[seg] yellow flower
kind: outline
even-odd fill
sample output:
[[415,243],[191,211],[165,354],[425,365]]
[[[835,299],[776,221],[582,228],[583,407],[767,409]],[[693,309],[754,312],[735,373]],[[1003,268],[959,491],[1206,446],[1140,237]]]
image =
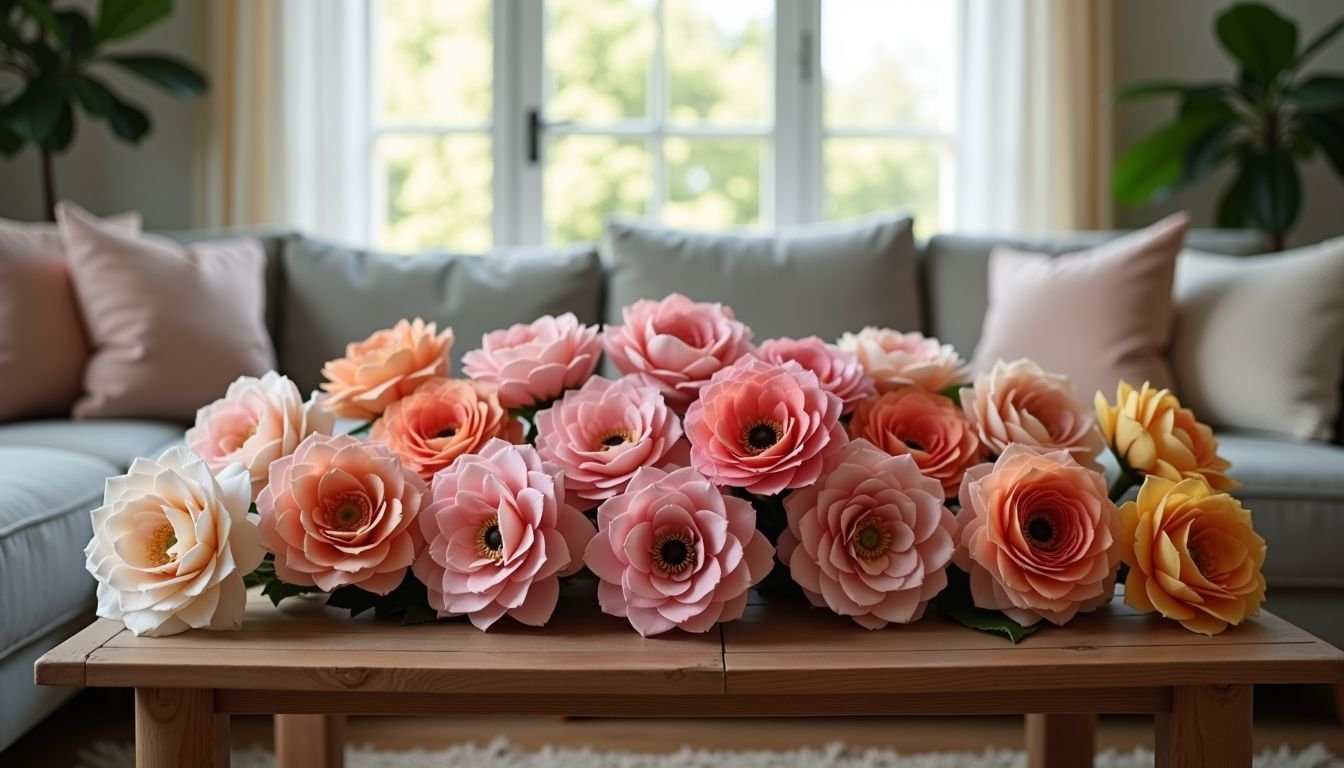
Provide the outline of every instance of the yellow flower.
[[1095,397],[1095,406],[1102,434],[1126,467],[1145,475],[1156,475],[1171,481],[1179,481],[1186,478],[1202,478],[1216,489],[1227,490],[1239,487],[1238,483],[1226,475],[1231,463],[1217,454],[1218,445],[1210,428],[1197,420],[1190,409],[1182,407],[1176,396],[1166,389],[1153,389],[1146,381],[1139,391],[1122,380],[1118,385],[1116,405],[1112,406],[1099,391]]
[[1125,603],[1141,612],[1156,612],[1178,621],[1189,630],[1211,636],[1256,614],[1265,598],[1266,584],[1262,571],[1266,550],[1265,541],[1253,530],[1250,512],[1228,494],[1214,490],[1202,477],[1174,482],[1151,474],[1146,478],[1136,500],[1120,506],[1121,557],[1130,567],[1125,590]]

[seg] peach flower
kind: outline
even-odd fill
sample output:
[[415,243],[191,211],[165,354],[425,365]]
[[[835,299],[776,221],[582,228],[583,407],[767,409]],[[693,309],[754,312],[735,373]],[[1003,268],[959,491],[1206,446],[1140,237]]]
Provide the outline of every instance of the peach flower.
[[839,420],[842,405],[839,397],[821,388],[815,374],[790,361],[778,366],[750,356],[716,374],[686,415],[685,427],[691,446],[691,464],[717,484],[738,487],[757,494],[769,495],[815,483],[827,456],[848,441]]
[[657,388],[641,384],[636,377],[624,377],[614,382],[602,377],[592,377],[580,389],[567,392],[561,400],[536,415],[537,434],[536,447],[542,458],[555,463],[565,471],[567,502],[581,509],[591,509],[607,499],[622,492],[635,472],[645,466],[686,465],[689,460],[688,445],[684,439],[680,420],[668,407]]
[[1177,482],[1155,475],[1147,475],[1136,499],[1119,507],[1122,559],[1131,567],[1126,580],[1125,602],[1143,613],[1157,611],[1164,617],[1177,620],[1190,631],[1213,636],[1257,613],[1265,598],[1266,582],[1261,570],[1266,556],[1266,542],[1253,530],[1251,514],[1231,495],[1214,490],[1204,478],[1196,477]]
[[835,394],[842,400],[844,413],[850,413],[858,402],[875,394],[874,383],[853,353],[846,351],[813,336],[802,339],[781,338],[768,340],[760,345],[754,353],[760,359],[777,364],[792,360],[816,374],[821,387]]
[[392,328],[376,332],[363,341],[348,344],[345,357],[327,362],[321,373],[328,380],[320,386],[328,395],[322,399],[322,406],[337,416],[354,419],[371,420],[381,415],[389,405],[414,391],[419,385],[430,378],[447,376],[449,371],[449,353],[454,339],[451,327],[438,332],[436,324],[417,318],[413,321],[401,320]]
[[680,294],[672,294],[660,301],[640,300],[622,310],[624,325],[608,326],[603,335],[604,346],[612,362],[621,373],[638,377],[641,383],[659,388],[670,407],[682,414],[698,396],[701,389],[715,373],[751,351],[751,330],[736,319],[731,308],[715,303],[697,303]]
[[645,637],[677,628],[698,633],[709,631],[716,623],[739,619],[747,603],[747,590],[765,578],[771,570],[774,550],[761,532],[755,528],[755,512],[749,501],[724,495],[710,480],[689,467],[669,471],[645,466],[636,472],[625,492],[606,501],[598,509],[598,533],[587,546],[585,563],[600,578],[598,600],[604,613],[625,617]]
[[241,462],[246,466],[251,478],[251,495],[254,500],[267,483],[270,463],[293,452],[301,441],[312,433],[331,434],[334,418],[311,400],[305,402],[296,385],[288,378],[271,371],[259,378],[244,376],[231,383],[223,398],[198,410],[194,426],[185,435],[185,443],[217,473],[232,463]]
[[961,389],[961,403],[967,417],[976,427],[981,441],[989,452],[999,455],[1013,442],[1045,450],[1066,450],[1081,464],[1092,469],[1101,469],[1095,458],[1104,446],[1094,415],[1074,394],[1074,388],[1067,377],[1045,371],[1032,361],[1024,358],[1011,362],[997,361],[991,369],[977,375],[973,386]]
[[910,455],[923,473],[941,483],[945,499],[955,497],[966,469],[982,460],[982,449],[974,428],[950,399],[915,387],[906,387],[887,392],[876,398],[860,402],[848,426],[850,438],[863,438],[892,455]]
[[971,593],[976,607],[1001,611],[1021,625],[1033,625],[1042,618],[1061,626],[1079,612],[1093,611],[1111,600],[1120,553],[1115,507],[1108,497],[1103,475],[1078,464],[1065,450],[1042,453],[1031,447],[1010,444],[993,465],[983,464],[972,468],[965,474],[959,498],[957,566],[970,574]]
[[273,554],[275,571],[280,580],[298,586],[315,586],[327,592],[350,584],[375,594],[386,595],[400,584],[415,555],[414,522],[427,487],[415,472],[402,467],[396,456],[382,443],[363,441],[350,436],[313,435],[304,440],[295,452],[272,463],[269,484],[257,499],[262,545]]
[[891,456],[864,440],[850,442],[828,459],[825,472],[817,484],[797,491],[784,500],[789,526],[780,536],[779,557],[814,606],[826,607],[870,629],[919,620],[929,601],[947,585],[946,570],[955,549],[956,520],[944,503],[945,494],[939,481],[924,476],[910,455]]
[[430,379],[408,396],[390,405],[371,431],[371,439],[383,442],[397,455],[405,467],[415,472],[427,482],[440,470],[448,466],[461,455],[478,452],[489,440],[498,437],[517,444],[523,441],[522,423],[512,417],[499,401],[495,386],[488,383],[457,379]]
[[557,317],[546,315],[529,324],[516,324],[508,328],[484,334],[482,348],[468,352],[462,359],[464,372],[472,379],[498,384],[499,398],[505,409],[527,407],[554,400],[566,390],[576,388],[593,373],[601,354],[599,327],[580,324],[573,312]]
[[531,446],[517,446],[495,438],[479,454],[467,455],[435,476],[428,502],[420,516],[420,530],[428,547],[414,565],[415,576],[428,588],[430,605],[442,616],[467,615],[474,626],[485,631],[506,613],[525,625],[542,626],[550,619],[558,599],[559,577],[580,571],[584,550],[594,533],[593,525],[577,510],[564,502],[564,472],[542,459]]
[[235,462],[214,476],[209,466],[185,447],[168,448],[156,459],[136,458],[127,474],[107,479],[103,505],[92,511],[93,537],[85,549],[86,567],[97,581],[97,616],[124,622],[134,635],[165,636],[196,629],[236,629],[241,626],[246,600],[243,576],[256,568],[264,557],[255,524],[248,519],[252,482],[245,466]]
[[951,346],[917,332],[902,333],[888,328],[867,327],[857,334],[845,333],[837,343],[840,348],[855,355],[863,367],[875,382],[879,393],[906,386],[917,386],[932,392],[941,392],[967,381],[968,370],[965,362]]
[[1099,391],[1094,404],[1103,436],[1125,468],[1146,475],[1155,475],[1173,481],[1189,478],[1204,478],[1214,489],[1229,490],[1241,485],[1226,475],[1232,464],[1218,454],[1218,444],[1210,427],[1198,421],[1190,409],[1182,407],[1176,396],[1166,389],[1154,389],[1146,381],[1139,391],[1123,381],[1118,384],[1116,406],[1110,405]]

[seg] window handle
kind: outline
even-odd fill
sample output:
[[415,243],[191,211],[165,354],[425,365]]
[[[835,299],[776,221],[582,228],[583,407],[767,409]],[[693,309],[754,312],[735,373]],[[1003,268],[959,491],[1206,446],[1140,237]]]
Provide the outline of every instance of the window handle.
[[540,162],[541,150],[541,136],[547,128],[569,125],[571,121],[546,121],[538,108],[529,108],[526,113],[526,147],[527,159],[529,163],[536,164]]

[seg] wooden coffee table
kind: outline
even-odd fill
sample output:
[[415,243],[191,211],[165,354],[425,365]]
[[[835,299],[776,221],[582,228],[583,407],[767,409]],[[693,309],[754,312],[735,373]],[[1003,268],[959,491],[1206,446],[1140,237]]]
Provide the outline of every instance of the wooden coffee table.
[[585,715],[657,717],[1028,714],[1027,739],[1032,765],[1090,765],[1096,713],[1155,713],[1158,766],[1250,766],[1254,683],[1331,683],[1344,680],[1344,653],[1269,613],[1211,639],[1192,634],[1170,622],[1136,614],[1117,602],[1062,629],[1045,629],[1019,646],[930,617],[912,626],[870,631],[792,599],[756,600],[742,620],[696,637],[680,633],[643,640],[622,620],[599,614],[591,582],[566,584],[556,618],[542,631],[503,620],[487,634],[459,621],[407,627],[363,618],[352,620],[312,599],[291,600],[278,610],[253,593],[243,631],[191,632],[168,638],[136,638],[115,622],[99,620],[37,661],[36,681],[44,685],[135,688],[137,765],[146,768],[227,764],[230,714],[276,714],[280,765],[339,765],[341,714]]

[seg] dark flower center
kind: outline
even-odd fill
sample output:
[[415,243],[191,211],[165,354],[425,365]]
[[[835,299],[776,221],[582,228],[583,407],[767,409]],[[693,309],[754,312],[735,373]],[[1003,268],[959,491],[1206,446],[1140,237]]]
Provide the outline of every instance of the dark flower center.
[[332,526],[338,530],[347,532],[356,530],[368,524],[371,516],[371,505],[368,499],[357,493],[346,493],[336,501],[332,514]]
[[781,425],[770,421],[758,421],[748,426],[743,432],[743,447],[750,454],[758,454],[778,443],[783,438],[783,430]]
[[502,546],[503,542],[499,524],[498,517],[494,517],[484,523],[478,534],[476,545],[476,549],[481,556],[492,560],[498,561],[503,559]]
[[664,534],[655,541],[652,552],[654,564],[657,568],[669,574],[678,574],[689,568],[693,562],[691,540],[683,533],[677,532]]
[[890,548],[892,541],[892,536],[886,527],[878,522],[870,520],[854,534],[852,541],[855,553],[860,558],[864,560],[873,560],[885,554]]
[[1023,527],[1025,533],[1035,548],[1048,551],[1053,549],[1059,544],[1055,525],[1048,515],[1042,514],[1031,515]]
[[436,436],[436,438],[450,438],[455,436],[458,431],[458,425],[448,425],[441,429]]
[[906,439],[902,441],[910,451],[922,451],[923,449],[922,443],[916,440],[910,439]]
[[601,451],[606,451],[626,443],[631,443],[635,442],[634,436],[629,430],[623,429],[619,429],[601,436],[598,440],[596,448]]

